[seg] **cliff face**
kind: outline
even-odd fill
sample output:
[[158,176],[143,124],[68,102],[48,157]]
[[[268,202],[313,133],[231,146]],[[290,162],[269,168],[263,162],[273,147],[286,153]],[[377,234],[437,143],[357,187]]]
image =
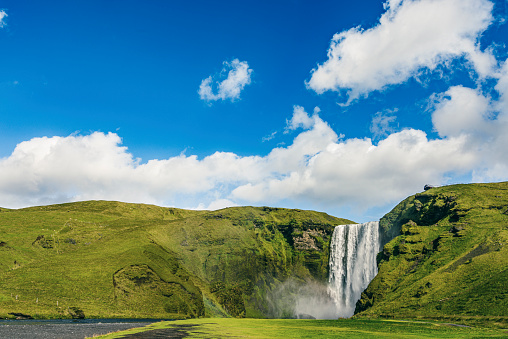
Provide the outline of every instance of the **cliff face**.
[[72,317],[77,311],[87,317],[183,318],[204,316],[270,316],[275,314],[267,296],[286,280],[323,282],[327,280],[328,272],[329,242],[335,225],[352,222],[317,212],[264,207],[241,207],[224,209],[219,211],[192,211],[146,205],[101,201],[82,202],[15,210],[0,209],[0,317],[10,317],[14,314],[23,314],[38,318],[57,317]]
[[190,218],[177,223],[177,227],[157,230],[154,234],[160,240],[160,244],[178,253],[182,264],[193,275],[208,283],[202,289],[209,300],[216,300],[231,316],[280,316],[280,310],[274,310],[272,291],[277,289],[288,279],[298,282],[326,282],[328,278],[328,268],[330,241],[335,225],[351,222],[318,212],[264,207],[236,207],[208,213],[200,218]]
[[387,236],[400,234],[385,245],[378,257],[379,273],[364,292],[356,307],[357,316],[413,317],[494,316],[506,322],[508,315],[508,182],[504,183],[459,185],[436,188],[407,198],[381,219],[380,224]]

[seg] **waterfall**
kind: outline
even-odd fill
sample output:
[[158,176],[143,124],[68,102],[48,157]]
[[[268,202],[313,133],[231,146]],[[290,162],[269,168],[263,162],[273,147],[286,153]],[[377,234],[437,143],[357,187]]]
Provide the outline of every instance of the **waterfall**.
[[369,222],[361,224],[338,225],[334,230],[331,242],[329,268],[329,278],[328,293],[333,300],[337,311],[338,317],[349,317],[353,315],[356,303],[360,298],[362,293],[367,287],[370,282],[377,274],[377,266],[376,257],[380,249],[379,222]]
[[335,227],[332,237],[330,247],[329,277],[327,285],[316,282],[308,282],[303,284],[297,280],[289,279],[273,290],[269,296],[268,300],[273,310],[273,316],[280,317],[290,314],[296,318],[336,319],[340,317],[351,317],[354,313],[356,303],[365,289],[377,273],[377,266],[376,257],[381,248],[380,243],[379,222],[370,222],[362,224],[339,225]]

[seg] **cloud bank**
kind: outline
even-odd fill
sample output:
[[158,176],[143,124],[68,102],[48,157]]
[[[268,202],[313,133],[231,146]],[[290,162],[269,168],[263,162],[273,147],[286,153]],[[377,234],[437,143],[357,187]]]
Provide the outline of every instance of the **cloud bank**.
[[458,175],[466,175],[477,180],[503,180],[508,178],[508,157],[501,156],[508,147],[508,108],[502,105],[508,96],[508,74],[505,62],[496,87],[499,92],[499,100],[495,101],[484,96],[477,90],[460,86],[452,87],[446,92],[433,96],[432,120],[440,138],[430,139],[422,130],[406,129],[389,134],[374,145],[371,139],[343,138],[319,117],[319,109],[309,116],[301,106],[295,106],[292,118],[287,121],[286,130],[296,134],[290,146],[274,148],[267,156],[240,156],[233,153],[217,152],[202,159],[192,156],[181,155],[161,160],[150,160],[143,163],[129,152],[117,134],[96,132],[86,136],[51,137],[35,138],[18,144],[10,156],[0,159],[0,206],[13,207],[78,200],[101,199],[154,203],[162,205],[177,205],[181,196],[191,197],[195,207],[217,208],[239,204],[277,204],[281,201],[292,201],[296,203],[317,203],[325,205],[378,206],[401,199],[422,188],[425,183],[443,184]]
[[[202,100],[210,102],[220,100],[224,101],[227,100],[233,101],[240,98],[240,94],[246,85],[251,84],[251,79],[252,69],[250,69],[248,63],[245,61],[240,62],[239,59],[235,59],[231,62],[223,61],[224,66],[220,74],[214,77],[210,76],[207,78],[202,80],[198,93]],[[224,79],[220,81],[214,78]],[[213,86],[217,87],[215,92]]]
[[479,77],[491,76],[496,65],[496,61],[490,50],[481,51],[478,41],[480,36],[494,20],[492,14],[493,4],[486,0],[390,0],[385,3],[386,12],[382,15],[377,25],[367,30],[356,27],[334,35],[328,53],[328,59],[313,70],[310,80],[306,83],[309,88],[319,93],[327,91],[345,91],[348,95],[348,103],[373,91],[380,91],[390,85],[400,84],[417,75],[424,70],[435,70],[438,66],[449,64],[452,60],[464,57]]

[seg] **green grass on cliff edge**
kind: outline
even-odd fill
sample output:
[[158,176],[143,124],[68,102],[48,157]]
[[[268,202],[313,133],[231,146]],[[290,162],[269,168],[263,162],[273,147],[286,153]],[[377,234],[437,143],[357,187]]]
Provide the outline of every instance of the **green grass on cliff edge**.
[[379,272],[357,303],[357,317],[368,316],[395,318],[418,318],[451,319],[457,322],[481,322],[485,320],[508,327],[508,182],[501,183],[457,185],[434,188],[407,198],[380,220],[381,226],[390,232],[402,234],[385,245],[383,250],[378,256]]
[[267,302],[266,295],[281,282],[289,278],[299,281],[326,281],[328,271],[329,241],[335,225],[352,222],[313,211],[246,207],[230,208],[218,211],[192,211],[148,205],[101,201],[89,201],[14,210],[0,209],[0,318],[12,318],[23,314],[38,318],[63,318],[85,316],[89,318],[125,317],[130,318],[191,318],[205,316],[280,316],[284,311]]

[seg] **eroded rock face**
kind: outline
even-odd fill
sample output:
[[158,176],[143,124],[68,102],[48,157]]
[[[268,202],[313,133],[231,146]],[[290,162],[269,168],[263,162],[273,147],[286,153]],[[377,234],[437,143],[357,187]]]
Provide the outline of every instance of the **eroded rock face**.
[[321,237],[321,238],[325,236],[324,232],[320,230],[309,230],[307,231],[303,231],[301,236],[293,236],[294,246],[296,250],[315,250],[319,251],[321,249],[318,242],[316,241],[316,237]]

